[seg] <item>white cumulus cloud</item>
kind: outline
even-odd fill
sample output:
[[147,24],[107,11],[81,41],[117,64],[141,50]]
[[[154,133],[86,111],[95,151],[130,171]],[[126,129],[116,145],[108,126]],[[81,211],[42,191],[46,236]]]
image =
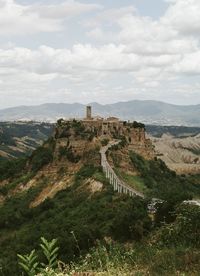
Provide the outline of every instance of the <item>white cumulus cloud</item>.
[[[1,96],[6,99],[6,93],[15,95],[15,102],[18,94],[20,99],[28,99],[34,94],[38,96],[41,92],[43,101],[55,100],[64,98],[77,101],[110,100],[131,99],[131,97],[148,98],[154,97],[158,99],[168,100],[173,98],[173,94],[177,95],[176,100],[188,101],[188,94],[195,101],[200,98],[199,88],[200,84],[200,43],[199,39],[200,25],[200,0],[170,0],[165,13],[157,19],[141,15],[133,6],[126,6],[118,8],[106,8],[94,3],[86,4],[82,1],[64,1],[58,5],[54,3],[43,4],[39,3],[22,5],[13,0],[0,0],[0,35],[27,35],[44,32],[61,32],[67,28],[66,20],[85,14],[77,24],[82,23],[81,31],[70,46],[56,47],[47,43],[35,48],[24,47],[5,41],[4,46],[0,47],[0,74]],[[84,37],[84,43],[78,39]],[[69,37],[63,32],[67,41]]]
[[77,2],[72,0],[70,1],[64,1],[63,3],[56,5],[49,4],[45,5],[39,4],[29,4],[28,0],[26,5],[19,4],[14,0],[0,0],[0,34],[5,36],[12,35],[24,35],[37,33],[44,32],[56,32],[60,31],[64,28],[63,22],[68,19],[75,16],[96,10],[100,9],[102,7],[100,5],[92,4],[86,4]]

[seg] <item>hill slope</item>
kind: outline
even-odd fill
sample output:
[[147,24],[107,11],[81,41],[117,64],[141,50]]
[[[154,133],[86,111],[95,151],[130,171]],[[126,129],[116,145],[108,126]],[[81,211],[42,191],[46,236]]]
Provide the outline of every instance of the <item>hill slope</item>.
[[162,159],[169,168],[176,171],[178,174],[200,173],[200,128],[196,127],[192,127],[158,126],[154,126],[150,125],[146,126],[146,130],[155,148],[156,153],[159,158]]
[[[186,106],[181,106],[169,104],[161,102],[153,101],[145,101],[133,100],[135,101],[122,102],[111,104],[103,105],[96,103],[91,103],[95,115],[106,116],[115,116],[119,117],[124,120],[137,120],[147,124],[173,125],[200,126],[200,105]],[[50,103],[37,106],[22,106],[4,109],[0,111],[0,121],[17,120],[56,121],[56,119],[63,117],[69,118],[70,117],[85,117],[85,106],[79,103],[71,104],[64,103],[56,104]]]
[[[147,209],[148,199],[143,200],[136,197],[132,198],[125,194],[116,193],[105,177],[100,166],[100,158],[99,151],[101,144],[99,137],[91,136],[91,132],[83,128],[80,122],[74,121],[66,125],[59,125],[54,137],[51,138],[35,151],[24,162],[10,161],[4,165],[0,163],[0,229],[1,267],[3,275],[13,276],[21,274],[17,266],[17,253],[25,254],[36,248],[42,235],[49,240],[53,238],[58,238],[58,244],[60,248],[59,258],[65,262],[75,261],[81,255],[86,255],[91,246],[97,245],[97,240],[103,241],[107,239],[120,242],[138,242],[141,247],[141,254],[145,254],[148,244],[142,245],[150,234],[165,223],[173,223],[176,217],[174,213],[177,205],[184,200],[188,199],[195,195],[200,195],[199,179],[195,177],[180,177],[168,169],[162,161],[148,160],[133,152],[129,152],[127,144],[123,143],[108,152],[108,158],[111,165],[134,186],[139,182],[144,186],[146,195],[164,199],[164,204],[160,206],[155,217],[155,226],[151,221]],[[194,247],[199,245],[199,228],[197,227],[196,235],[185,235],[182,262],[187,266],[185,259],[187,255],[187,246],[195,253]],[[180,265],[176,267],[170,258],[166,267],[161,269],[159,274],[151,275],[170,275],[169,267],[173,267],[174,271],[178,270],[185,271]],[[155,249],[159,261],[163,247],[166,243],[163,237],[161,248]],[[141,255],[135,254],[138,256],[137,263],[143,266],[145,262]],[[174,239],[168,255],[171,255],[174,249]],[[198,259],[192,258],[192,264],[198,265]],[[195,272],[200,266],[192,268]],[[192,225],[187,231],[194,230]],[[197,226],[195,216],[193,224]],[[154,267],[146,269],[150,270],[155,271]],[[162,259],[167,252],[163,251]],[[135,263],[135,260],[131,259],[131,264]],[[165,269],[168,274],[163,274]],[[182,238],[178,245],[182,243]]]
[[31,154],[31,152],[39,146],[52,134],[54,126],[51,124],[46,123],[26,122],[0,122],[0,158],[6,158],[21,157],[25,155]]

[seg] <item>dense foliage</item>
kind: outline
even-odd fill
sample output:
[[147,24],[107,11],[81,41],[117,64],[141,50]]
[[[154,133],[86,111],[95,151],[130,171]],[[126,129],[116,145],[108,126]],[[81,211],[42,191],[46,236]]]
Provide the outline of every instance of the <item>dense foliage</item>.
[[[170,247],[163,246],[161,247],[147,243],[137,243],[129,244],[129,246],[113,241],[109,239],[105,239],[101,242],[97,241],[96,246],[91,248],[86,256],[80,256],[75,262],[59,265],[59,261],[54,269],[48,266],[36,275],[38,276],[44,276],[48,275],[55,276],[62,276],[87,275],[89,274],[97,276],[114,276],[118,275],[122,276],[139,275],[143,276],[150,275],[160,276],[161,275],[165,276],[174,275],[199,275],[200,263],[200,251],[192,247],[185,248],[184,246]],[[26,258],[29,257],[31,255],[27,255]],[[27,264],[31,264],[29,260]],[[41,261],[38,258],[37,261]]]
[[176,173],[168,168],[163,161],[159,159],[153,160],[146,160],[141,156],[134,152],[130,152],[130,158],[134,167],[139,171],[144,181],[148,189],[149,187],[150,194],[156,197],[169,201],[176,201],[177,203],[183,201],[183,200],[192,198],[195,195],[200,195],[200,185],[193,180],[189,177],[176,175]]
[[55,130],[55,138],[63,138],[76,137],[76,139],[80,139],[85,140],[92,141],[92,140],[97,134],[97,130],[98,129],[94,128],[91,130],[86,128],[82,122],[80,121],[74,120],[76,119],[69,121],[64,121],[63,119],[59,119],[57,122],[57,126],[58,126]]
[[[3,267],[3,273],[7,275],[17,275],[17,269],[16,254],[19,253],[23,254],[29,252],[34,248],[36,248],[40,237],[43,236],[49,240],[58,236],[58,244],[60,248],[60,259],[67,262],[72,260],[81,253],[84,254],[95,243],[96,239],[101,239],[106,236],[114,237],[113,239],[125,241],[131,239],[140,240],[147,234],[151,227],[150,220],[147,213],[147,207],[146,203],[137,198],[133,199],[124,195],[115,194],[104,178],[100,168],[91,165],[83,167],[76,176],[74,185],[64,191],[58,193],[53,199],[49,199],[36,208],[30,209],[29,205],[35,196],[46,184],[45,179],[41,180],[40,186],[34,188],[27,193],[10,198],[0,209],[0,226],[2,230],[0,237],[0,247],[4,249],[1,255],[1,264]],[[92,196],[87,188],[82,186],[85,180],[92,176],[104,182],[104,188],[102,192],[96,193]],[[76,235],[78,246],[74,240],[72,232]],[[13,240],[13,232],[15,237]]]
[[8,122],[0,122],[1,133],[0,136],[0,144],[3,143],[7,143],[11,138],[11,141],[13,137],[17,137],[19,138],[27,136],[34,138],[38,138],[39,137],[42,139],[50,136],[54,127],[52,124],[44,123],[28,122],[22,123],[12,122],[14,123]]
[[[74,177],[74,183],[66,189],[57,193],[54,198],[45,200],[42,204],[34,208],[29,208],[32,202],[49,183],[49,179],[42,175],[37,185],[26,192],[19,193],[11,197],[9,195],[0,209],[0,246],[1,250],[0,263],[0,275],[16,276],[21,274],[17,264],[17,252],[24,256],[32,251],[35,247],[39,261],[44,263],[44,257],[41,249],[38,245],[41,237],[45,237],[47,240],[58,239],[59,253],[59,259],[67,263],[73,262],[71,269],[101,271],[109,271],[116,267],[112,275],[123,275],[120,266],[124,268],[124,264],[128,265],[126,275],[134,269],[145,267],[144,275],[175,275],[175,271],[184,271],[188,269],[193,269],[195,274],[200,266],[199,262],[196,258],[200,244],[199,223],[200,219],[199,207],[181,203],[182,201],[200,195],[200,176],[178,176],[167,168],[163,162],[159,160],[147,161],[134,152],[129,153],[132,165],[139,173],[138,177],[142,179],[148,198],[144,200],[137,197],[133,198],[114,192],[112,187],[108,183],[101,169],[94,161],[99,150],[96,149],[86,153],[87,156],[83,156],[82,161],[86,162]],[[0,192],[5,195],[18,184],[25,183],[44,166],[50,163],[56,158],[56,160],[67,158],[70,162],[78,162],[69,145],[56,148],[55,139],[51,138],[24,160],[0,161],[0,180],[10,178],[9,184],[1,187]],[[83,128],[81,124],[75,120],[71,122],[72,129],[61,120],[59,123],[62,131],[56,134],[67,138],[71,134],[88,140],[93,136]],[[162,203],[157,204],[157,211],[152,222],[147,209],[150,197],[156,197],[162,199]],[[91,193],[90,179],[94,179],[103,183],[103,188],[100,192]],[[121,136],[121,143],[112,149],[120,149],[127,145],[126,137]],[[191,263],[187,264],[188,250],[194,254],[189,256]],[[55,156],[55,147],[58,151],[58,156]],[[128,246],[123,245],[128,241]]]
[[51,149],[52,148],[46,147],[42,147],[42,146],[35,150],[30,159],[31,166],[31,170],[35,172],[39,170],[44,166],[52,162],[53,158],[53,153]]
[[[116,242],[109,238],[96,242],[95,247],[90,248],[89,252],[86,256],[82,255],[72,263],[59,266],[59,262],[52,268],[52,264],[47,261],[45,269],[40,269],[40,276],[49,275],[55,276],[59,274],[61,276],[67,276],[90,271],[97,275],[108,275],[113,276],[118,275],[122,276],[137,275],[198,275],[200,268],[200,210],[199,206],[185,204],[181,204],[176,210],[176,219],[173,223],[165,224],[158,229],[152,231],[149,238],[140,243],[136,242],[131,243],[127,246],[121,243]],[[24,256],[25,267],[32,271],[35,263],[38,268],[40,259],[30,262],[36,255],[33,250],[30,255]],[[45,241],[45,252],[54,260],[56,259],[58,247],[55,253],[55,257],[52,257],[53,253],[52,248],[55,248],[55,239],[50,242]],[[75,234],[73,234],[75,242],[77,242]]]
[[53,158],[53,153],[55,145],[55,143],[54,139],[50,138],[44,143],[44,145],[39,147],[28,157],[23,157],[15,159],[11,159],[11,160],[0,158],[0,181],[6,179],[11,179],[24,176],[28,171],[28,164],[30,167],[29,172],[36,172],[44,166],[52,162]]
[[70,146],[66,147],[60,146],[59,149],[59,159],[63,158],[63,157],[67,159],[71,162],[73,163],[77,163],[80,159],[80,156],[76,154],[76,156],[74,153],[71,147]]
[[196,205],[194,205],[187,203],[183,203],[175,209],[175,217],[176,217],[174,222],[170,224],[165,224],[158,232],[156,236],[157,242],[158,242],[162,245],[179,246],[179,245],[186,246],[190,246],[198,248],[200,248],[200,207]]
[[0,159],[0,180],[5,180],[3,179],[11,178],[20,174],[23,170],[25,166],[26,162],[26,158],[22,158],[18,159],[10,160]]
[[[26,155],[30,155],[33,149],[37,148],[40,142],[45,140],[52,134],[54,126],[53,124],[44,123],[28,122],[0,122],[0,149],[1,151],[7,153],[11,158],[11,156],[16,157],[22,157]],[[24,144],[23,150],[18,150],[19,144],[20,146],[19,141]],[[15,148],[12,147],[17,147]]]
[[144,128],[145,130],[145,125],[142,123],[135,121],[131,124],[131,127],[136,128]]
[[156,214],[156,221],[160,223],[164,221],[170,222],[175,219],[174,212],[177,204],[181,203],[182,201],[190,199],[194,196],[200,196],[200,177],[197,175],[192,177],[182,176],[177,175],[167,167],[163,161],[159,160],[152,160],[148,161],[139,155],[134,152],[130,152],[130,158],[134,167],[139,171],[143,181],[148,189],[146,194],[150,197],[155,197],[163,200],[163,204],[158,204],[158,210]]

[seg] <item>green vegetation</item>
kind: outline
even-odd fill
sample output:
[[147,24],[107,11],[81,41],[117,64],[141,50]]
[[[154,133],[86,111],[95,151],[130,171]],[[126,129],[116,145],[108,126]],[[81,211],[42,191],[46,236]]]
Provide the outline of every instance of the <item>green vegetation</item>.
[[50,148],[42,147],[42,146],[37,149],[36,149],[30,158],[31,168],[31,169],[33,172],[37,172],[39,170],[44,166],[48,164],[53,161],[53,153],[51,149]]
[[101,143],[102,146],[106,146],[108,144],[109,140],[110,139],[106,139],[106,138],[102,140]]
[[87,129],[85,128],[84,124],[80,121],[75,120],[75,119],[71,121],[65,121],[61,119],[59,120],[58,120],[57,124],[59,127],[60,128],[56,128],[55,138],[68,138],[71,136],[73,136],[77,138],[75,139],[81,138],[79,139],[91,141],[96,136],[97,132],[98,131],[94,128],[93,130]]
[[161,137],[163,134],[168,133],[176,137],[180,137],[179,138],[183,137],[194,136],[200,133],[200,128],[198,127],[194,127],[176,126],[166,126],[150,125],[146,125],[146,130],[148,134],[149,132],[152,136],[157,137]]
[[[13,122],[0,122],[0,126],[2,130],[2,133],[0,137],[5,137],[6,139],[4,140],[0,140],[2,142],[6,143],[8,138],[9,139],[13,137],[19,137],[19,138],[27,136],[29,137],[36,138],[38,137],[43,138],[41,137],[45,138],[50,136],[54,127],[54,125],[47,123],[26,122],[22,123]],[[5,133],[6,135],[6,136],[4,135]]]
[[59,157],[60,159],[64,157],[68,159],[69,161],[73,163],[77,163],[80,159],[80,156],[79,155],[75,155],[72,150],[72,148],[68,146],[69,147],[65,147],[61,146],[59,148]]
[[143,158],[139,155],[131,151],[130,156],[133,165],[139,172],[144,181],[145,184],[149,190],[151,190],[150,194],[155,197],[163,199],[169,201],[173,201],[180,202],[184,200],[192,198],[195,195],[200,195],[200,185],[196,184],[192,182],[189,182],[189,178],[183,176],[179,176],[168,168],[163,161],[159,160],[152,160],[148,161]]
[[119,150],[123,148],[128,144],[127,141],[126,137],[122,135],[118,135],[120,136],[116,136],[113,138],[120,140],[122,140],[117,144],[112,146],[112,150],[111,148],[110,150],[112,154],[113,149],[115,152],[115,150]]
[[26,174],[25,174],[16,179],[1,187],[0,188],[0,194],[4,195],[2,196],[7,196],[9,191],[14,189],[18,184],[21,184],[22,185],[27,183],[34,175],[35,174],[31,172]]
[[85,128],[81,121],[77,121],[74,119],[71,124],[71,126],[74,130],[75,131],[75,135],[81,135],[85,130]]
[[115,170],[116,173],[120,178],[121,179],[134,188],[139,191],[145,193],[147,190],[147,188],[144,183],[143,179],[139,176],[135,175],[131,175],[117,168]]
[[7,195],[9,190],[13,189],[19,184],[26,184],[34,175],[34,174],[44,166],[48,164],[53,161],[53,155],[55,144],[55,140],[50,138],[50,139],[45,142],[44,145],[38,148],[34,151],[30,157],[26,157],[22,158],[9,160],[5,159],[0,159],[0,181],[7,180],[5,179],[9,180],[9,183],[0,187],[0,194],[5,195],[3,196]]
[[[107,236],[119,241],[125,241],[131,239],[140,241],[150,231],[151,227],[151,222],[147,213],[147,204],[139,199],[133,199],[127,196],[114,193],[112,187],[108,185],[100,168],[90,165],[83,167],[76,175],[74,185],[59,193],[52,199],[48,199],[38,207],[30,209],[29,205],[35,197],[47,183],[44,179],[38,187],[33,188],[26,193],[9,198],[0,209],[0,226],[2,230],[0,234],[0,247],[3,249],[1,255],[1,262],[2,270],[5,275],[18,275],[19,273],[17,266],[16,253],[24,255],[36,248],[36,252],[41,255],[40,249],[37,250],[37,245],[41,235],[50,240],[57,236],[60,249],[60,259],[65,262],[75,261],[80,254],[85,255],[90,247],[94,245],[97,239],[102,239]],[[104,181],[104,187],[102,191],[91,195],[90,190],[84,186],[85,180],[92,177]],[[74,240],[71,231],[75,234],[78,242],[78,247]]]
[[[0,122],[0,150],[6,153],[11,157],[23,157],[31,154],[32,150],[38,147],[38,145],[42,143],[41,142],[45,140],[52,134],[54,126],[53,124],[43,123],[29,122],[19,123],[15,122],[11,123],[12,122]],[[22,150],[18,151],[17,146],[18,140],[26,146],[27,147],[22,147],[23,151]],[[12,148],[15,147],[17,148]]]
[[[200,253],[199,249],[200,245],[200,207],[182,204],[176,209],[176,220],[172,223],[163,225],[158,229],[153,229],[149,236],[141,242],[130,242],[127,244],[120,243],[110,238],[105,238],[101,241],[97,240],[95,246],[90,248],[86,255],[82,254],[74,261],[61,266],[59,260],[52,270],[52,264],[47,264],[46,269],[41,271],[39,275],[50,275],[54,276],[58,275],[63,276],[87,272],[93,273],[96,275],[118,275],[122,276],[139,275],[143,276],[148,275],[166,275],[184,275],[188,276],[193,275],[198,275],[200,268]],[[55,245],[55,240],[49,243],[45,240],[46,248],[51,248],[49,255],[53,256],[51,244]],[[79,244],[77,239],[73,232],[74,243],[79,249]],[[32,268],[30,264],[29,258],[26,262],[28,267]],[[56,253],[53,259],[57,258],[57,248]],[[26,258],[31,255],[27,255]],[[36,254],[34,253],[32,257]]]
[[[49,183],[49,178],[42,176],[36,185],[28,190],[6,198],[5,202],[0,207],[0,246],[1,250],[0,263],[0,275],[5,276],[22,275],[21,267],[29,276],[36,275],[56,275],[60,273],[64,275],[71,275],[75,272],[91,271],[103,275],[141,275],[182,275],[196,275],[200,269],[200,219],[199,207],[182,203],[182,201],[200,195],[199,176],[178,176],[167,168],[163,162],[159,160],[147,161],[134,152],[130,152],[130,159],[139,176],[131,176],[120,170],[120,176],[131,185],[145,192],[148,197],[144,200],[137,197],[132,198],[124,194],[115,193],[105,177],[99,164],[99,149],[89,149],[82,157],[82,167],[74,176],[73,183],[64,190],[59,192],[51,199],[47,199],[37,207],[30,209],[31,204]],[[65,147],[58,148],[58,156],[56,156],[55,145],[55,139],[51,138],[22,162],[18,160],[10,161],[1,160],[0,165],[1,180],[9,178],[9,184],[2,186],[1,191],[3,195],[10,195],[9,191],[21,183],[23,186],[39,170],[54,160],[67,159],[76,162],[69,144]],[[69,137],[91,140],[95,133],[88,132],[78,121],[66,122],[61,121],[56,138]],[[152,221],[148,213],[148,204],[151,197],[162,198],[163,202],[157,204],[157,211]],[[91,189],[93,180],[100,181],[103,185],[101,191],[95,192]],[[127,142],[125,137],[121,137],[122,143],[111,150],[123,148]],[[62,166],[59,172],[61,177],[63,173]],[[43,237],[41,246],[38,246],[41,237]],[[18,257],[20,261],[20,268],[18,264]],[[58,256],[60,262],[56,262]],[[115,160],[116,163],[121,160]]]
[[8,160],[4,159],[0,159],[0,181],[6,179],[16,177],[22,173],[25,167],[26,163],[26,158],[19,158],[21,159]]
[[140,123],[136,121],[135,120],[132,124],[131,122],[131,127],[136,128],[144,128],[145,130],[145,125],[142,123]]
[[156,214],[155,221],[159,224],[165,222],[172,222],[176,216],[174,214],[176,206],[183,201],[190,199],[194,197],[200,197],[200,191],[199,178],[198,176],[192,177],[181,176],[174,174],[176,173],[167,168],[164,162],[160,160],[152,160],[148,161],[143,158],[139,155],[131,151],[130,156],[133,166],[137,169],[141,176],[143,180],[145,185],[148,189],[147,195],[150,197],[155,197],[164,200],[163,204],[158,204],[158,208]]
[[39,264],[37,261],[38,256],[36,255],[35,250],[32,250],[30,254],[22,255],[18,254],[19,262],[19,264],[26,273],[29,276],[35,276],[38,272],[46,274],[46,268],[51,269],[55,268],[57,264],[57,253],[59,248],[57,247],[56,246],[57,241],[58,240],[54,239],[50,242],[49,242],[43,237],[42,236],[41,241],[42,241],[40,245],[42,252],[46,259],[46,264]]
[[182,177],[187,179],[188,183],[191,183],[194,188],[195,188],[195,192],[194,193],[193,198],[199,198],[199,194],[198,190],[200,183],[200,174],[195,174],[197,175],[191,175],[185,176],[187,175],[182,175]]
[[200,207],[196,205],[189,205],[189,203],[183,203],[175,209],[175,219],[173,223],[169,224],[165,224],[155,235],[157,242],[162,246],[163,244],[169,246],[178,246],[182,245],[184,247],[191,247],[200,248]]
[[[42,235],[48,240],[58,239],[59,254],[58,258],[67,265],[56,267],[54,271],[48,268],[39,275],[54,275],[59,272],[68,275],[73,275],[71,271],[93,271],[102,275],[130,275],[131,270],[140,275],[174,275],[179,271],[184,273],[191,272],[196,273],[200,267],[199,259],[200,235],[199,206],[181,204],[174,208],[173,219],[167,223],[168,209],[164,208],[159,209],[153,226],[147,212],[147,202],[140,199],[114,193],[104,176],[100,167],[89,165],[82,167],[75,177],[74,184],[64,191],[58,193],[53,199],[49,199],[36,208],[28,209],[29,204],[49,181],[44,178],[40,185],[27,192],[9,199],[0,209],[0,226],[2,230],[0,234],[0,245],[3,250],[1,256],[2,275],[19,275],[20,271],[18,268],[16,254],[19,253],[23,256],[31,257],[28,253],[35,249],[33,256],[38,255],[37,262],[45,262],[41,249],[37,245]],[[86,180],[92,178],[104,183],[103,190],[92,195],[84,184]],[[129,246],[124,245],[128,241]]]

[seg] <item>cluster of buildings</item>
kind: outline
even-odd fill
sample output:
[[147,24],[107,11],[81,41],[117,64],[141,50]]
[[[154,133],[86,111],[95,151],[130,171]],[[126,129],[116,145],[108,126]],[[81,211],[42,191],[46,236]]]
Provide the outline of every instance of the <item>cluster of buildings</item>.
[[87,105],[86,110],[86,116],[82,121],[86,129],[91,130],[97,130],[99,136],[110,136],[114,137],[121,136],[127,136],[129,144],[141,141],[145,141],[145,129],[143,128],[136,128],[129,122],[124,121],[120,121],[119,118],[113,117],[103,118],[99,116],[92,117],[92,107]]

